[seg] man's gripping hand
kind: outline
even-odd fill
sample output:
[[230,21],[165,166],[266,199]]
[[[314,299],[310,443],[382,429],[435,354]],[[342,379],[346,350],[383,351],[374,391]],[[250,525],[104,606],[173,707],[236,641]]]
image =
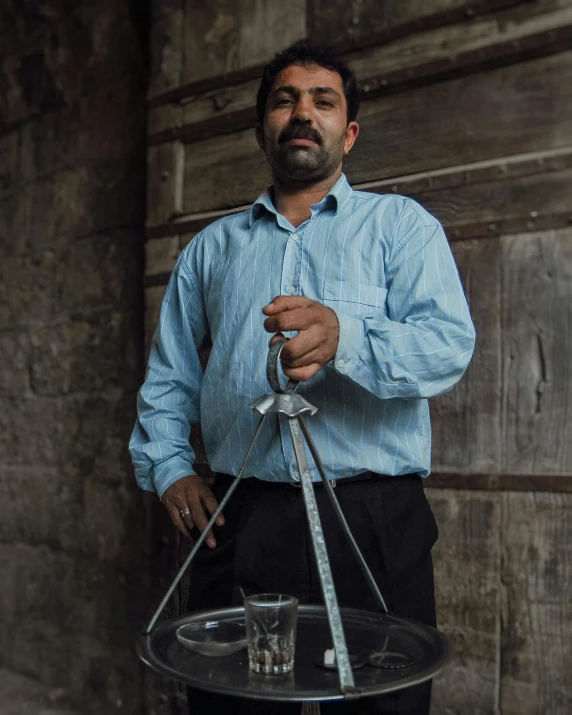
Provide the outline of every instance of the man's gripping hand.
[[[191,530],[196,527],[203,532],[209,520],[205,512],[205,508],[211,517],[218,507],[218,503],[211,490],[204,480],[199,475],[190,475],[181,478],[168,487],[162,496],[161,500],[166,507],[174,524],[184,536],[191,538]],[[211,549],[217,545],[212,530],[207,534],[206,542]],[[219,526],[224,525],[224,519],[221,513],[215,523]]]
[[269,343],[273,345],[277,340],[283,339],[282,331],[298,331],[298,335],[287,342],[282,351],[281,358],[284,372],[289,378],[302,382],[309,380],[335,356],[338,347],[339,333],[339,324],[335,312],[322,304],[300,296],[277,296],[263,309],[263,313],[268,316],[264,323],[264,327],[267,332],[276,334]]

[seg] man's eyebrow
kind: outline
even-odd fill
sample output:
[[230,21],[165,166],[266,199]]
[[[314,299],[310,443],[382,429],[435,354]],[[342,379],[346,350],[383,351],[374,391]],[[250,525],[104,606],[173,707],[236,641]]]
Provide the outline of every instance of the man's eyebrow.
[[326,86],[322,87],[314,87],[309,91],[314,94],[329,94],[334,95],[340,98],[342,97],[337,91],[330,87]]
[[[316,86],[318,87],[313,87],[308,91],[312,94],[327,94],[335,96],[341,99],[341,94],[332,88],[327,86]],[[273,95],[282,92],[295,96],[300,95],[300,89],[291,85],[283,85],[274,89],[272,92]]]
[[292,95],[296,95],[299,94],[299,90],[295,87],[291,85],[283,85],[276,88],[272,91],[272,94],[276,94],[280,92],[284,92]]

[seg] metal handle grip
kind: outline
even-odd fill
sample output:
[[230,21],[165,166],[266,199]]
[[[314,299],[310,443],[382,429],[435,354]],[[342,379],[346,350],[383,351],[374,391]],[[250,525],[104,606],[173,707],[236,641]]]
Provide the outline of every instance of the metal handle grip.
[[269,352],[267,358],[267,379],[274,392],[280,394],[286,394],[295,392],[298,386],[299,382],[289,378],[286,387],[283,387],[280,382],[280,356],[283,348],[288,340],[284,339],[275,343],[269,348]]

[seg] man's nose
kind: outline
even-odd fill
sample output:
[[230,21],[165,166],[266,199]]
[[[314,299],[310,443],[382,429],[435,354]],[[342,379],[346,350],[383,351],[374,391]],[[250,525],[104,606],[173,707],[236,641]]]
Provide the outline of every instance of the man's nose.
[[313,114],[312,112],[313,106],[311,98],[302,96],[297,101],[294,109],[294,113],[292,118],[303,122],[310,123],[313,121]]

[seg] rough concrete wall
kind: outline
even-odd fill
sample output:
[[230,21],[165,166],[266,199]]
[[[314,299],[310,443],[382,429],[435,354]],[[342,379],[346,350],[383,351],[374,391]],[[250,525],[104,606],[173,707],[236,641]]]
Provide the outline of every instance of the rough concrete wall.
[[142,713],[142,670],[132,651],[137,630],[150,608],[145,585],[147,532],[141,495],[135,486],[126,444],[134,420],[135,394],[142,377],[142,293],[145,174],[146,2],[125,0],[7,0],[0,11],[0,459],[0,665],[44,682],[87,713]]

